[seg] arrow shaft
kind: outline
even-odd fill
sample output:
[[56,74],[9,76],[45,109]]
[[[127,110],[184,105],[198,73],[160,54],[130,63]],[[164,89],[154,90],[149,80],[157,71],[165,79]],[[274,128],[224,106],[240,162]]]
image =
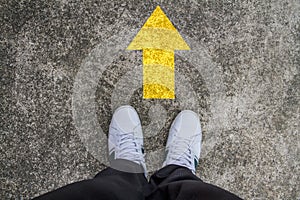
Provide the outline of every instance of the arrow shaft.
[[173,99],[175,98],[174,63],[174,52],[165,50],[157,49],[143,49],[143,98],[150,98],[169,99]]

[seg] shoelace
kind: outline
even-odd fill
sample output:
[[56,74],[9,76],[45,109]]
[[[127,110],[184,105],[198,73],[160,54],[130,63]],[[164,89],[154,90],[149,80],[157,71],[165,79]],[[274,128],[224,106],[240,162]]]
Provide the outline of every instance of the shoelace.
[[119,157],[133,161],[139,162],[137,163],[143,162],[144,158],[143,154],[141,151],[139,144],[134,141],[135,140],[134,136],[134,132],[130,132],[128,133],[124,133],[120,134],[120,139],[119,148],[120,146],[119,153]]
[[191,149],[191,146],[192,142],[197,135],[194,136],[190,138],[177,137],[176,139],[176,143],[172,144],[172,148],[170,148],[170,152],[168,152],[168,159],[172,160],[176,160],[177,163],[188,168],[194,168],[193,157]]

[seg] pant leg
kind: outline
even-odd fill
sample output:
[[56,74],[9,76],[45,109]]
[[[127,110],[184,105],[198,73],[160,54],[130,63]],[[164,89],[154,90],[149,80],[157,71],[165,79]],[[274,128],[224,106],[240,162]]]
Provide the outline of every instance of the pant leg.
[[157,172],[151,177],[149,185],[144,190],[144,194],[147,200],[202,200],[200,199],[209,200],[236,200],[241,199],[233,194],[225,190],[213,185],[204,182],[192,173],[189,169],[182,167],[174,165],[170,165],[165,167]]
[[108,167],[108,168],[100,172],[92,179],[73,183],[43,195],[35,198],[34,200],[92,200],[129,200],[139,200],[144,199],[142,189],[144,185],[148,184],[148,183],[143,173],[130,173],[121,171]]

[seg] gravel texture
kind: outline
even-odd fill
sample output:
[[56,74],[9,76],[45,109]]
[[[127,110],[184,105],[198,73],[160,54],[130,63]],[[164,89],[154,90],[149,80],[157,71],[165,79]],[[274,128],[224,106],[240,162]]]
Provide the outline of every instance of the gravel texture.
[[[291,200],[300,198],[300,174],[299,95],[300,77],[299,71],[300,61],[300,2],[296,0],[252,1],[163,1],[128,1],[62,0],[58,1],[16,0],[0,0],[0,154],[0,199],[28,199],[75,181],[91,178],[107,165],[105,145],[109,122],[115,107],[127,103],[135,107],[140,115],[145,132],[145,144],[150,174],[160,167],[164,147],[171,122],[181,109],[192,109],[199,113],[202,122],[203,134],[203,145],[200,163],[197,173],[203,180],[224,188],[246,199],[278,199]],[[126,47],[158,4],[161,7],[190,46],[192,51],[179,52],[175,54],[176,100],[142,100],[142,51],[125,51]],[[113,55],[115,48],[120,50]]]

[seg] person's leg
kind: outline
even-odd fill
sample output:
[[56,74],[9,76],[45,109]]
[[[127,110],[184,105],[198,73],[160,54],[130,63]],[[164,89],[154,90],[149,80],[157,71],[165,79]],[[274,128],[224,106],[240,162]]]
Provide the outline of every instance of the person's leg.
[[101,199],[114,200],[118,200],[122,199],[126,200],[129,198],[135,200],[139,200],[143,199],[143,194],[142,189],[143,185],[148,183],[143,173],[133,173],[123,172],[109,167],[102,171],[95,176],[95,178],[74,183],[45,194],[34,199],[35,200],[64,200],[68,199],[77,200],[96,200]]
[[140,120],[136,111],[130,106],[122,106],[115,111],[109,129],[109,136],[108,141],[109,153],[110,167],[97,174],[94,179],[86,180],[71,184],[48,193],[36,198],[36,200],[47,200],[51,199],[58,200],[64,199],[81,200],[107,199],[111,200],[130,199],[137,200],[144,199],[143,196],[142,187],[148,183],[145,177],[146,173],[146,169],[143,150],[143,137]]
[[154,174],[151,178],[149,186],[145,187],[144,192],[146,199],[160,200],[164,199],[177,200],[191,200],[195,199],[216,200],[222,199],[227,200],[241,199],[239,197],[221,188],[202,182],[195,174],[196,168],[200,154],[202,137],[200,121],[198,115],[191,111],[182,111],[175,119],[171,127],[166,147],[166,158],[163,165],[163,168]]
[[213,185],[204,182],[190,171],[188,168],[176,165],[168,165],[151,176],[150,184],[145,191],[144,188],[144,195],[146,196],[146,200],[162,200],[166,199],[173,200],[198,200],[202,199],[209,200],[240,200],[240,198],[233,194],[223,189]]

